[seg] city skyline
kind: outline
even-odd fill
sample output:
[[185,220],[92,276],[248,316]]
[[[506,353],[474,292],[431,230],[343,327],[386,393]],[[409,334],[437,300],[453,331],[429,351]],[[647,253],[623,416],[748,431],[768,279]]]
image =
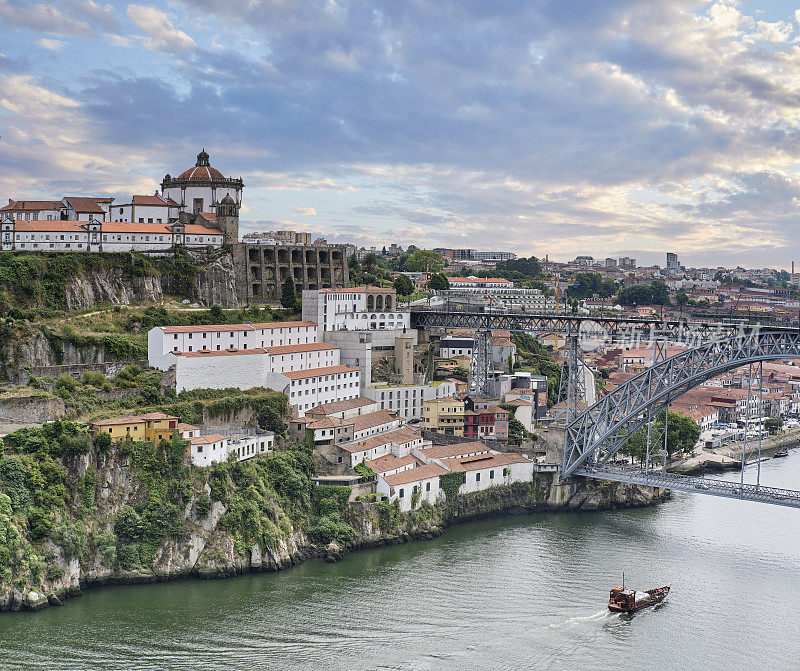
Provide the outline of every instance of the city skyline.
[[45,3],[0,0],[6,39],[0,50],[0,192],[6,198],[152,194],[165,173],[180,174],[204,146],[222,174],[245,178],[241,232],[292,228],[367,247],[386,244],[497,249],[564,260],[580,255],[635,257],[641,265],[663,264],[665,251],[674,249],[685,266],[789,267],[800,255],[793,233],[800,194],[797,100],[800,26],[789,2],[774,2],[767,11],[750,2],[589,3],[579,11],[555,2],[522,7],[476,3],[399,7],[389,3],[258,3],[210,0],[106,5],[86,0]]

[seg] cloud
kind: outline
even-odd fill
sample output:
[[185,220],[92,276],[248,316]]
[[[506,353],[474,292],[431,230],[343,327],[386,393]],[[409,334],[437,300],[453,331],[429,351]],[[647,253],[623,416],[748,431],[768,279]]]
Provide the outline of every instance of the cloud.
[[90,29],[86,22],[67,16],[51,3],[38,3],[22,2],[18,0],[0,0],[0,17],[7,25],[25,28],[37,32],[46,32],[58,35],[82,35],[88,33]]
[[[49,142],[62,155],[99,156],[96,165],[126,157],[108,173],[107,187],[152,183],[155,175],[182,171],[205,145],[216,168],[244,179],[248,220],[276,221],[288,211],[313,220],[329,238],[391,243],[401,233],[426,246],[493,247],[562,258],[585,252],[599,257],[630,249],[659,259],[667,245],[694,259],[741,253],[743,263],[782,263],[799,252],[793,230],[800,171],[800,39],[797,20],[771,20],[743,9],[744,3],[685,0],[611,0],[581,4],[581,13],[557,0],[528,3],[398,3],[387,0],[319,3],[315,0],[180,0],[128,6],[126,31],[116,28],[115,6],[80,0],[36,4],[0,0],[0,20],[10,7],[23,9],[13,25],[53,35],[70,34],[93,66],[68,63],[69,48],[47,55],[60,66],[45,72],[32,51],[30,62],[16,65],[28,85],[80,105],[9,113],[20,184],[36,184],[41,173],[52,184],[50,168],[21,160],[26,151],[39,158]],[[74,178],[96,189],[99,171],[82,158]],[[153,52],[145,59],[107,45],[143,44]],[[63,117],[65,131],[41,116]],[[5,92],[0,97],[13,106],[20,102]],[[70,33],[52,32],[60,24]]]
[[149,49],[169,52],[193,50],[196,46],[195,41],[184,32],[174,27],[170,19],[165,13],[153,6],[132,4],[127,7],[127,15],[147,36],[146,43]]
[[61,49],[66,43],[62,41],[50,38],[46,38],[42,37],[37,40],[37,44],[43,48],[50,51],[55,51]]

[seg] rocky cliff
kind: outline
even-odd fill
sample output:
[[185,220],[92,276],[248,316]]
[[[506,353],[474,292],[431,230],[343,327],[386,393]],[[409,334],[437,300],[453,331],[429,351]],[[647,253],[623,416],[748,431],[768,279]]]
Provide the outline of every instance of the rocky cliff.
[[663,499],[666,493],[638,487],[588,481],[562,482],[549,476],[535,478],[534,482],[495,487],[402,514],[394,502],[350,501],[350,488],[314,486],[309,479],[313,466],[309,447],[299,444],[271,457],[199,469],[187,466],[183,441],[168,444],[128,443],[106,448],[102,441],[72,432],[67,423],[61,428],[9,434],[6,456],[0,460],[0,610],[40,609],[97,584],[151,582],[186,577],[223,577],[243,572],[280,570],[311,557],[325,557],[331,562],[356,549],[440,535],[451,524],[486,516],[548,510],[594,510],[650,504]]

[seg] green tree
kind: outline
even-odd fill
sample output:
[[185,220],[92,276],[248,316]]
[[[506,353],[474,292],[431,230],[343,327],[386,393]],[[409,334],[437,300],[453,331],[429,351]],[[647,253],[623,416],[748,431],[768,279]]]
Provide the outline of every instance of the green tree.
[[404,275],[398,275],[393,282],[393,287],[399,296],[410,296],[414,291],[414,285],[408,276]]
[[444,261],[441,253],[427,250],[416,249],[405,262],[403,270],[411,272],[440,272],[444,267]]
[[676,295],[676,305],[682,307],[686,306],[689,302],[689,298],[687,294],[683,291],[679,291]]
[[433,290],[442,291],[447,290],[451,287],[448,278],[444,274],[440,273],[433,273],[428,283],[428,287]]
[[655,279],[650,285],[651,293],[651,302],[655,305],[670,305],[670,295],[669,290],[665,283]]
[[295,289],[294,281],[291,277],[287,277],[283,284],[281,298],[281,304],[285,309],[294,310],[298,309],[298,298]]
[[219,305],[215,304],[210,307],[208,312],[211,323],[216,324],[225,324],[225,315],[222,309]]
[[505,261],[497,264],[497,270],[502,271],[511,271],[518,272],[527,277],[535,278],[541,275],[542,271],[540,262],[536,257],[532,256],[529,258],[521,258]]
[[264,430],[272,431],[277,435],[283,435],[286,430],[286,425],[280,413],[271,406],[266,406],[258,413],[257,420],[258,426]]
[[[677,452],[691,452],[695,446],[700,435],[700,427],[693,419],[681,413],[674,412],[670,411],[668,415],[667,440],[667,450],[670,456]],[[655,425],[656,432],[663,436],[663,411]]]
[[770,417],[765,420],[764,425],[767,431],[771,434],[775,434],[779,431],[783,424],[783,419],[780,417]]

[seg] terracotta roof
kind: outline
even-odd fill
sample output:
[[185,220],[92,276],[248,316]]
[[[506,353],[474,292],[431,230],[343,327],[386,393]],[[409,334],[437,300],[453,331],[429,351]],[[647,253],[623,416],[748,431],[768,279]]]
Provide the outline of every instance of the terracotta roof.
[[324,429],[338,427],[345,424],[345,420],[341,420],[340,418],[324,416],[325,417],[314,418],[310,421],[306,421],[306,429]]
[[220,434],[211,434],[209,435],[192,437],[189,440],[192,445],[201,445],[216,442],[223,440],[227,440],[227,436]]
[[178,419],[178,417],[166,414],[162,412],[154,412],[150,413],[141,414],[141,418],[145,420],[175,419]]
[[487,278],[465,277],[450,277],[448,279],[451,284],[456,283],[505,283],[507,284],[512,283],[508,280],[503,278]]
[[359,431],[378,426],[398,420],[399,418],[396,414],[388,410],[379,410],[374,412],[358,416],[353,418],[354,424],[354,431]]
[[316,406],[310,410],[306,411],[306,415],[333,414],[351,409],[373,405],[377,405],[377,401],[361,396],[356,398],[323,404]]
[[282,375],[292,380],[302,379],[332,374],[336,374],[348,372],[358,372],[359,369],[344,365],[336,365],[334,366],[322,367],[311,369],[295,371],[287,371],[282,373]]
[[519,454],[511,453],[498,453],[500,454],[479,455],[463,458],[453,458],[443,459],[442,462],[446,467],[452,471],[471,471],[503,466],[515,463],[532,463],[531,460],[526,458]]
[[417,458],[410,454],[403,457],[398,457],[392,453],[372,460],[364,461],[365,465],[378,474],[397,468],[401,468],[410,464],[415,464],[414,468],[425,465]]
[[362,294],[368,291],[395,291],[390,287],[373,287],[364,285],[363,287],[345,287],[342,289],[319,289],[327,294]]
[[121,425],[135,423],[142,423],[148,420],[155,420],[164,419],[177,420],[178,417],[165,414],[161,412],[154,412],[140,415],[128,416],[99,420],[92,423],[92,426],[104,426]]
[[221,172],[210,166],[194,166],[180,174],[177,179],[181,180],[200,181],[216,181],[225,180],[225,178]]
[[185,234],[198,235],[212,235],[221,236],[224,234],[220,230],[207,227],[207,226],[196,224],[187,224],[184,228]]
[[0,211],[31,211],[54,210],[59,210],[63,207],[63,203],[60,201],[48,201],[26,200],[22,200],[18,201],[13,201],[1,208]]
[[14,220],[14,231],[19,232],[58,232],[81,233],[86,234],[89,232],[81,226],[89,222],[50,220]]
[[252,328],[265,330],[279,328],[287,328],[307,326],[318,326],[315,322],[304,320],[299,321],[287,321],[279,322],[257,323],[252,324]]
[[168,205],[167,201],[160,196],[156,195],[134,195],[132,198],[132,204],[137,205],[158,206],[167,207]]
[[174,356],[193,357],[207,357],[226,356],[247,355],[254,354],[261,355],[266,353],[266,350],[262,348],[255,348],[251,349],[237,349],[215,350],[203,350],[188,352],[168,352]]
[[[351,453],[356,453],[372,449],[379,446],[391,443],[395,443],[399,445],[403,445],[421,438],[419,434],[406,427],[401,428],[376,435],[360,441],[347,444],[340,444],[339,447],[344,450]],[[353,420],[345,420],[345,422],[349,422]]]
[[292,345],[270,346],[266,348],[271,355],[279,355],[305,352],[331,350],[336,350],[341,349],[337,346],[331,345],[322,341],[321,343],[308,343]]
[[422,480],[436,477],[449,472],[437,464],[426,464],[426,465],[400,472],[392,475],[382,476],[384,480],[389,486],[393,486],[412,483]]
[[167,223],[147,223],[127,222],[112,221],[108,222],[101,222],[101,231],[104,233],[141,233],[157,235],[172,235]]
[[138,423],[145,423],[141,416],[129,416],[125,417],[111,418],[92,422],[91,426],[105,426],[120,425]]
[[426,458],[433,459],[442,459],[462,456],[466,454],[479,453],[490,453],[490,449],[485,444],[478,441],[469,442],[449,445],[434,446],[421,451]]
[[97,213],[102,214],[106,211],[97,203],[102,202],[112,202],[114,199],[87,197],[66,197],[62,200],[64,201],[77,212],[82,213]]
[[194,426],[186,423],[180,422],[178,426],[179,431],[195,430],[199,430],[199,427]]
[[166,326],[158,327],[165,333],[186,333],[226,331],[250,331],[254,330],[252,325],[247,324],[234,324],[230,325],[201,325],[179,326]]

